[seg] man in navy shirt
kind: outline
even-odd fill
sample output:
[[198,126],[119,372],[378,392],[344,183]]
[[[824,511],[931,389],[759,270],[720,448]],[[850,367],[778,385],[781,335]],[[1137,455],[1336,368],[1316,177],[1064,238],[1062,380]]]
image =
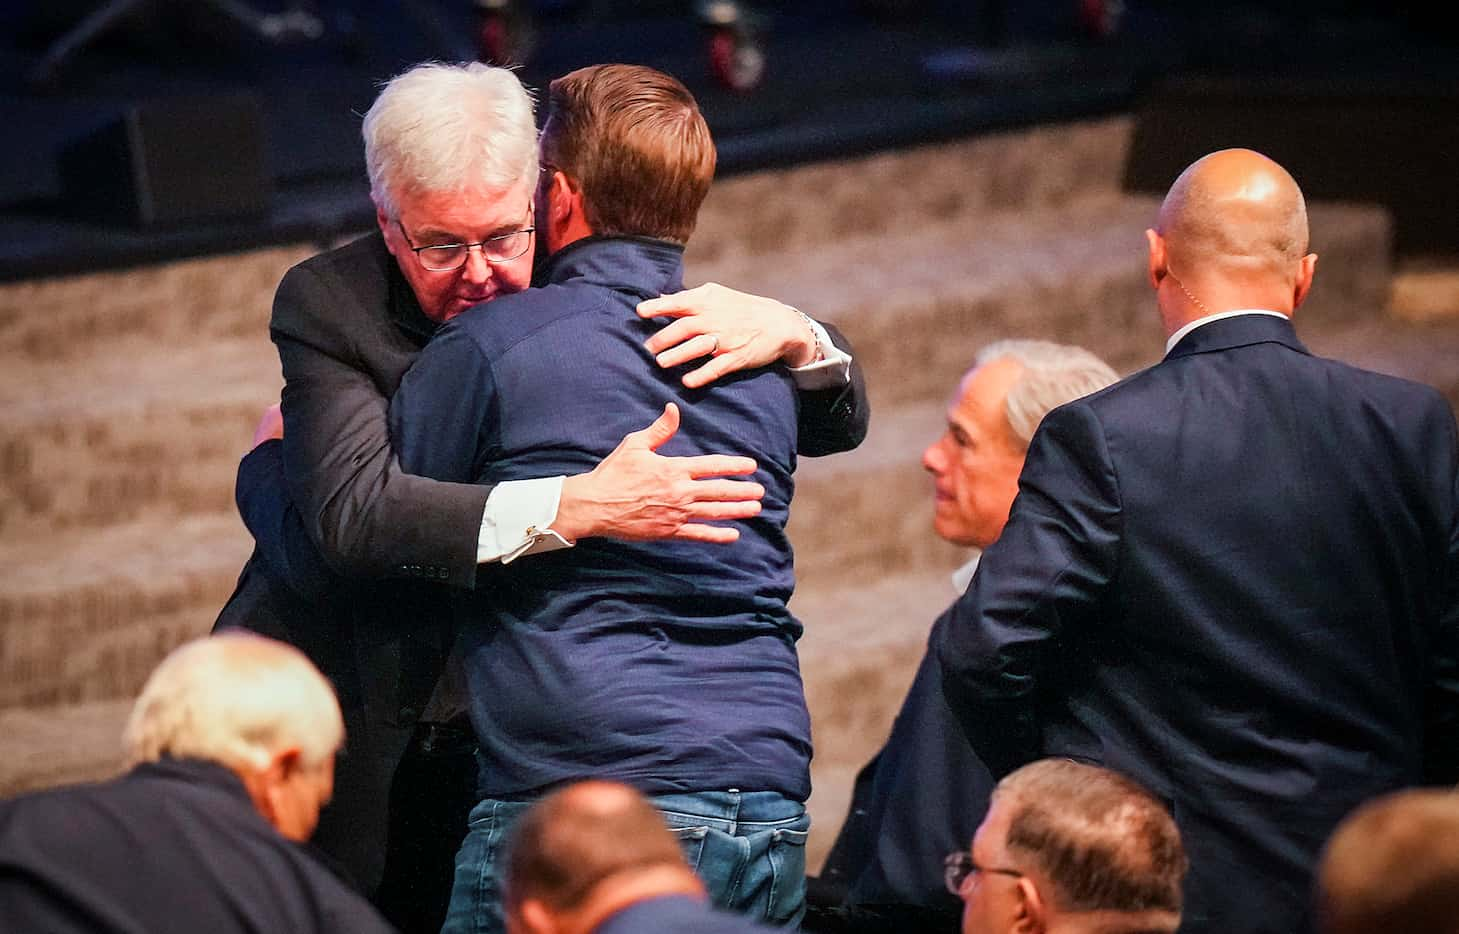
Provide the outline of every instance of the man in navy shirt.
[[[784,534],[796,457],[798,400],[784,371],[749,370],[706,389],[687,388],[680,373],[659,368],[645,345],[654,327],[634,311],[639,302],[682,287],[682,251],[712,178],[716,154],[707,128],[689,91],[669,76],[635,65],[580,69],[553,83],[540,149],[545,168],[534,200],[539,239],[552,255],[538,270],[541,287],[470,310],[441,330],[406,376],[392,404],[392,430],[405,470],[439,479],[493,483],[588,470],[607,456],[625,433],[675,405],[687,430],[663,448],[684,455],[728,448],[753,457],[764,492],[761,514],[738,525],[735,546],[713,552],[687,543],[590,540],[511,569],[483,568],[491,583],[463,601],[465,619],[457,646],[480,750],[481,796],[460,854],[447,931],[501,929],[495,868],[501,839],[531,801],[557,785],[587,777],[618,779],[646,793],[675,828],[716,903],[776,923],[794,923],[802,912],[810,748],[809,724],[794,644],[801,630],[785,606],[793,588],[792,552]],[[716,336],[695,337],[707,352],[723,351]]]

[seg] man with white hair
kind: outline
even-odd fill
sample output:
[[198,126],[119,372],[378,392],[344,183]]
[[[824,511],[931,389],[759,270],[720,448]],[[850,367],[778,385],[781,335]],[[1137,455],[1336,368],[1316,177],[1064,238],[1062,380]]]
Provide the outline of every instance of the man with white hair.
[[[486,485],[442,483],[401,472],[391,445],[385,414],[402,375],[437,328],[469,307],[527,288],[532,274],[538,151],[530,97],[512,72],[478,64],[413,67],[387,84],[366,116],[362,133],[379,231],[291,268],[278,288],[270,327],[283,368],[282,419],[239,467],[239,508],[259,545],[216,625],[248,627],[304,647],[338,686],[353,742],[340,766],[337,804],[324,814],[318,841],[402,927],[438,928],[466,801],[472,797],[471,732],[459,721],[460,702],[438,682],[452,634],[439,624],[447,587],[472,588],[479,564],[511,561],[592,538],[677,539],[695,543],[732,542],[736,530],[705,522],[755,515],[764,489],[757,483],[726,478],[753,472],[753,460],[724,453],[668,458],[654,452],[677,431],[677,412],[631,434],[607,457],[586,472]],[[713,356],[685,381],[782,360],[804,366],[792,374],[800,388],[800,454],[815,455],[854,447],[865,433],[865,391],[841,339],[780,303],[713,287],[684,293],[675,312],[722,337],[678,354]]]
[[303,848],[331,791],[335,755],[345,735],[340,710],[328,682],[299,650],[256,635],[234,633],[190,642],[171,653],[151,675],[133,709],[123,735],[131,771],[108,782],[51,790],[0,803],[0,915],[6,930],[129,934],[133,932],[383,932],[391,929],[378,914]]
[[[953,926],[961,907],[940,882],[944,854],[966,843],[982,818],[993,783],[987,769],[968,744],[942,696],[941,676],[935,655],[929,647],[883,749],[858,774],[849,812],[819,878],[846,907],[844,912],[859,930],[901,929],[917,916],[927,924]],[[1003,340],[981,349],[948,407],[946,431],[923,452],[922,463],[935,482],[934,530],[945,540],[980,552],[998,538],[1009,515],[1029,442],[1043,416],[1056,407],[1116,382],[1118,374],[1090,352],[1078,347],[1033,340]],[[965,589],[978,561],[976,556],[953,576],[957,594]],[[939,619],[932,628],[928,646],[935,645],[945,624]]]

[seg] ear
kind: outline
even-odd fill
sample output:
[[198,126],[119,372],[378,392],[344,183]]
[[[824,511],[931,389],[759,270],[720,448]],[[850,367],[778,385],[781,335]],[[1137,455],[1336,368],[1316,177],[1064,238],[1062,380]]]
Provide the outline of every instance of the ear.
[[561,170],[554,169],[547,188],[548,215],[555,224],[563,224],[576,213],[582,213],[582,193]]
[[1145,232],[1148,248],[1148,278],[1153,289],[1158,289],[1168,270],[1165,240],[1154,228],[1147,228]]
[[557,926],[551,913],[543,902],[537,899],[528,899],[519,905],[517,911],[509,913],[509,928],[513,928],[513,934],[555,934]]
[[272,818],[280,813],[279,796],[285,792],[302,767],[301,749],[291,746],[279,749],[272,753],[266,765],[259,774],[266,803],[266,817]]
[[1315,273],[1315,269],[1318,257],[1316,253],[1309,253],[1300,260],[1297,278],[1294,286],[1293,305],[1294,310],[1304,302],[1311,289]]
[[287,746],[276,751],[272,754],[269,765],[270,774],[277,777],[279,781],[285,782],[295,777],[303,768],[302,750],[296,746]]
[[1016,895],[1018,899],[1018,908],[1014,921],[1013,930],[1019,934],[1044,934],[1049,926],[1048,906],[1044,905],[1040,894],[1033,880],[1025,876],[1016,879]]

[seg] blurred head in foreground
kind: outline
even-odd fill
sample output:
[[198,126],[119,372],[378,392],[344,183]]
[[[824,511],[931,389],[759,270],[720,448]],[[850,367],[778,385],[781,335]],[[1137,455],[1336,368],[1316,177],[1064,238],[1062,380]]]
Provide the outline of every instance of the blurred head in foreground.
[[1450,934],[1459,929],[1459,794],[1446,790],[1412,790],[1389,795],[1364,805],[1342,822],[1328,843],[1319,867],[1317,893],[1319,930],[1326,934]]
[[300,651],[288,645],[256,635],[232,632],[192,641],[173,651],[150,676],[132,711],[123,736],[129,765],[169,758],[207,760],[226,766],[241,779],[255,807],[282,835],[299,842],[308,839],[317,824],[319,812],[332,796],[334,757],[345,736],[340,710],[330,683]]
[[970,852],[949,856],[946,882],[964,901],[963,934],[1169,934],[1179,926],[1182,903],[1182,880],[1188,866],[1176,825],[1162,804],[1137,784],[1109,770],[1061,759],[1047,759],[1027,765],[1006,776],[995,789],[989,812],[975,834]]
[[509,934],[579,934],[593,930],[606,918],[639,901],[671,895],[705,896],[703,886],[687,865],[677,842],[658,812],[638,792],[620,784],[588,780],[559,790],[538,802],[513,829],[505,877],[507,919]]

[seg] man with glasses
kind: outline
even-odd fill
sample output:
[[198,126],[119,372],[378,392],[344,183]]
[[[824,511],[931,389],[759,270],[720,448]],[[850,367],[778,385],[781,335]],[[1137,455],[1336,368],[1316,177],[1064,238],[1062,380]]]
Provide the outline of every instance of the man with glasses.
[[[472,798],[471,738],[451,679],[437,686],[452,635],[440,609],[448,586],[472,588],[479,564],[511,561],[596,536],[648,539],[673,537],[691,544],[733,541],[736,531],[704,522],[758,513],[759,484],[724,478],[749,473],[756,465],[733,451],[685,458],[656,455],[678,428],[672,413],[629,435],[606,459],[573,472],[496,486],[440,483],[401,471],[390,444],[386,411],[402,375],[439,326],[469,307],[528,287],[532,272],[533,206],[538,160],[531,100],[512,72],[479,65],[412,68],[385,87],[364,120],[365,155],[380,231],[290,269],[278,289],[270,327],[283,367],[282,425],[264,427],[262,441],[240,466],[237,498],[246,523],[259,543],[217,625],[248,627],[304,647],[338,687],[352,742],[340,758],[334,804],[324,812],[316,840],[406,929],[436,928],[444,906],[462,803]],[[728,335],[755,332],[734,362],[751,367],[780,358],[797,365],[825,358],[798,372],[802,453],[817,454],[853,447],[865,433],[867,409],[856,366],[798,311],[716,288],[689,296],[706,328]]]
[[607,455],[625,429],[675,405],[689,430],[673,444],[685,454],[731,446],[754,457],[765,493],[760,514],[725,529],[739,535],[735,547],[710,550],[690,543],[595,540],[509,568],[484,569],[492,584],[462,610],[459,649],[480,756],[480,794],[459,858],[447,931],[500,931],[497,875],[501,843],[530,802],[564,783],[591,777],[622,782],[645,792],[675,828],[716,905],[782,926],[798,921],[803,903],[811,731],[794,643],[802,630],[786,606],[794,584],[792,554],[785,532],[797,453],[797,404],[793,386],[783,369],[755,369],[708,388],[687,388],[678,370],[663,370],[643,344],[655,328],[636,311],[640,301],[681,287],[684,250],[716,168],[715,144],[691,94],[668,75],[641,66],[613,65],[581,69],[552,82],[541,144],[545,170],[536,194],[537,228],[552,257],[538,269],[541,286],[472,310],[445,327],[403,379],[390,413],[403,467],[440,479],[494,483],[579,470]]
[[1173,934],[1179,926],[1182,906],[1182,880],[1188,865],[1175,823],[1163,805],[1133,781],[1108,770],[1063,759],[1045,759],[1013,771],[996,785],[987,815],[973,837],[970,851],[958,851],[946,857],[945,880],[948,890],[964,901],[962,934]]

